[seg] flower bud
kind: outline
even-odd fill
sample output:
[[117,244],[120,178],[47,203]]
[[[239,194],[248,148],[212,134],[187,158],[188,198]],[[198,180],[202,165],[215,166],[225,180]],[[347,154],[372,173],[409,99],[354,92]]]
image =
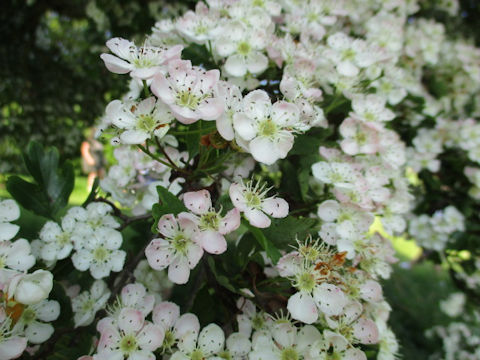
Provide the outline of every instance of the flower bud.
[[9,293],[14,297],[16,301],[26,305],[33,305],[47,298],[53,287],[53,275],[48,271],[42,270],[38,270],[33,273],[24,275],[16,284],[10,284]]

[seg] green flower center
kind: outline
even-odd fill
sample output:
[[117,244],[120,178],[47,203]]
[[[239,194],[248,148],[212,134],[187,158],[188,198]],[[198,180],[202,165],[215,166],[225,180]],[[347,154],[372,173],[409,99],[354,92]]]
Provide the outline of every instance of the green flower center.
[[249,43],[245,42],[240,42],[237,49],[238,53],[245,56],[249,54],[251,50],[251,47]]
[[245,193],[245,198],[248,207],[259,208],[261,205],[261,200],[259,196],[254,192],[251,192],[249,191]]
[[343,51],[342,55],[344,60],[351,60],[355,58],[356,53],[351,49],[347,49]]
[[299,253],[305,258],[310,261],[316,261],[320,255],[320,253],[317,248],[313,247],[314,246],[303,245],[299,247]]
[[129,354],[137,350],[138,346],[137,341],[134,335],[126,335],[121,339],[119,347],[123,354]]
[[93,257],[97,262],[101,262],[106,260],[107,259],[109,254],[109,250],[108,250],[102,246],[100,246],[94,250]]
[[147,57],[143,56],[140,56],[135,59],[131,62],[135,65],[136,68],[148,68],[154,66],[155,64],[152,60]]
[[157,126],[157,122],[156,121],[151,115],[142,114],[137,116],[137,128],[140,130],[147,132],[152,132],[155,128]]
[[182,254],[185,254],[187,249],[188,240],[185,237],[183,233],[178,233],[172,240],[172,245],[176,251]]
[[304,272],[298,275],[297,275],[295,287],[299,290],[302,291],[309,292],[313,291],[314,288],[316,284],[315,278],[314,278],[313,274],[312,274],[308,272]]
[[35,320],[36,318],[36,314],[34,310],[32,308],[28,307],[23,311],[22,316],[22,320],[25,324],[29,324]]
[[261,314],[256,314],[255,317],[252,318],[252,326],[255,330],[259,330],[263,328],[264,326],[264,320]]
[[70,238],[69,234],[62,232],[64,233],[59,234],[56,238],[57,243],[61,246],[64,246],[70,243]]
[[370,122],[375,121],[376,119],[375,115],[374,114],[370,112],[366,112],[364,115],[365,119]]
[[95,303],[94,299],[90,298],[88,300],[83,303],[81,307],[82,311],[86,312],[92,310],[95,304]]
[[203,352],[199,349],[195,349],[191,354],[190,356],[191,360],[204,360],[205,358]]
[[189,91],[183,91],[178,93],[177,94],[177,99],[176,103],[177,105],[182,107],[186,107],[192,110],[195,110],[198,106],[201,100],[198,96]]
[[211,211],[207,213],[202,215],[200,219],[200,223],[199,226],[201,230],[218,230],[220,222],[220,218],[218,214],[213,211]]
[[174,346],[176,341],[173,332],[169,330],[166,330],[164,340],[162,346],[164,350],[166,350],[170,349]]
[[258,131],[259,135],[265,137],[272,137],[277,133],[278,129],[277,125],[270,119],[265,119],[259,124]]
[[290,347],[282,350],[281,356],[281,360],[299,360],[300,358],[298,353],[294,348]]

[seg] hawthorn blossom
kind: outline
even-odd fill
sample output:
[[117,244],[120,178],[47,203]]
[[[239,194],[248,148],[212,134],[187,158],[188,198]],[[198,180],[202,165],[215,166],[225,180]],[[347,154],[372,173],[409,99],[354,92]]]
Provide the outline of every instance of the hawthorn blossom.
[[386,107],[386,100],[384,97],[374,94],[369,94],[365,95],[356,95],[352,100],[352,107],[353,111],[349,115],[353,118],[362,121],[375,127],[375,128],[379,128],[379,124],[383,122],[389,121],[395,118],[394,112]]
[[100,279],[108,276],[112,272],[118,272],[122,270],[125,261],[126,255],[125,251],[119,249],[122,243],[122,237],[121,233],[111,228],[101,227],[94,231],[88,241],[84,241],[76,247],[76,251],[72,256],[72,261],[75,268],[80,271],[90,270],[90,274],[96,279]]
[[225,339],[224,331],[217,325],[212,323],[202,329],[199,334],[195,331],[190,330],[181,337],[177,345],[178,351],[173,353],[170,359],[172,360],[205,359],[214,359],[216,354],[223,350]]
[[218,25],[218,21],[219,15],[217,11],[210,9],[202,2],[198,2],[195,7],[195,11],[187,11],[183,16],[176,20],[175,27],[179,34],[185,37],[190,41],[197,44],[205,44],[207,41],[212,39]]
[[230,84],[224,81],[218,81],[217,93],[219,98],[223,99],[225,105],[225,109],[222,115],[216,119],[216,124],[217,130],[222,137],[226,140],[231,141],[234,139],[233,119],[234,114],[241,111],[242,107],[242,102],[243,98],[238,86]]
[[319,331],[314,326],[306,325],[299,328],[295,327],[290,321],[281,319],[274,323],[271,329],[271,335],[261,334],[253,339],[252,350],[249,356],[249,360],[276,359],[301,359],[306,358],[312,345],[321,335]]
[[4,268],[20,271],[25,271],[31,268],[35,263],[35,257],[31,253],[31,248],[29,242],[25,239],[17,239],[15,242],[5,241],[0,242],[0,269],[6,269]]
[[43,300],[42,302],[35,304],[26,306],[23,310],[21,315],[15,325],[16,331],[24,331],[26,337],[30,343],[37,344],[45,342],[54,332],[54,327],[47,322],[52,322],[58,318],[60,314],[60,304],[54,300]]
[[74,321],[75,327],[90,325],[94,320],[96,313],[100,310],[104,308],[110,296],[110,291],[109,291],[106,283],[102,280],[96,280],[92,285],[89,291],[85,291],[71,299],[72,309],[74,313]]
[[164,329],[160,326],[145,320],[144,316],[141,311],[129,308],[123,308],[120,312],[117,320],[108,317],[98,321],[97,328],[101,335],[97,349],[98,353],[94,355],[93,360],[130,359],[147,359],[152,360],[156,358],[153,352],[162,345],[164,337]]
[[132,77],[144,80],[151,79],[156,74],[163,71],[166,63],[173,59],[179,59],[183,49],[183,45],[176,45],[170,48],[166,47],[155,47],[146,45],[139,48],[132,42],[121,38],[113,38],[107,41],[106,45],[114,55],[103,53],[100,56],[108,70],[117,74],[125,74],[130,73]]
[[10,199],[0,201],[0,241],[4,241],[12,239],[18,232],[20,228],[19,226],[11,223],[13,221],[17,220],[20,216],[20,209],[15,201]]
[[221,35],[216,38],[214,45],[216,53],[222,57],[227,57],[224,67],[226,72],[230,75],[238,77],[244,76],[249,72],[252,74],[259,74],[266,70],[268,66],[268,58],[264,55],[262,51],[265,47],[267,42],[267,33],[262,29],[257,29],[248,27],[240,21],[231,21],[222,27]]
[[219,70],[211,70],[207,71],[195,66],[192,67],[191,62],[187,60],[173,60],[168,63],[168,75],[160,73],[155,76],[151,85],[152,92],[163,102],[169,106],[173,115],[181,122],[185,124],[192,124],[200,119],[207,120],[215,120],[222,115],[224,108],[223,101],[215,94],[220,75]]
[[287,216],[289,208],[288,203],[283,199],[275,197],[267,197],[268,188],[265,188],[266,184],[260,186],[258,182],[254,184],[252,180],[245,183],[243,181],[240,183],[232,183],[229,190],[229,194],[233,204],[238,210],[244,213],[250,224],[256,227],[263,228],[270,227],[271,221],[267,214],[275,218],[283,218]]
[[227,212],[225,216],[221,216],[221,211],[217,211],[213,208],[210,194],[206,189],[194,192],[186,192],[183,199],[185,205],[192,213],[181,212],[178,217],[190,219],[197,225],[199,231],[195,236],[196,242],[207,252],[213,254],[220,254],[226,251],[227,245],[224,235],[236,230],[240,225],[240,214],[239,209],[235,208]]
[[255,90],[246,95],[243,101],[243,112],[234,114],[233,121],[234,128],[241,140],[245,142],[245,146],[256,160],[265,164],[270,165],[280,159],[285,158],[293,146],[294,139],[293,132],[293,128],[298,124],[299,118],[299,110],[296,105],[283,101],[279,101],[272,105],[268,94],[262,90]]
[[19,357],[24,351],[27,345],[27,340],[23,333],[19,331],[12,331],[12,320],[10,316],[8,316],[4,307],[0,307],[0,359],[5,360],[15,359]]
[[378,148],[378,134],[376,130],[353,118],[347,118],[342,123],[339,128],[340,133],[344,139],[340,143],[342,150],[349,155],[354,155],[362,153],[367,154],[374,154]]
[[175,303],[169,302],[160,302],[153,310],[152,319],[154,323],[163,327],[165,331],[165,335],[162,347],[162,351],[171,351],[180,339],[189,332],[199,333],[200,329],[200,324],[197,316],[191,313],[187,313],[180,316],[180,308]]
[[168,267],[168,278],[174,283],[179,284],[183,284],[187,282],[189,278],[190,272],[198,263],[203,255],[203,248],[199,244],[196,238],[199,233],[196,223],[190,219],[182,217],[179,215],[177,219],[171,214],[167,214],[162,216],[159,220],[157,229],[164,238],[153,239],[147,247],[145,252],[149,265],[156,270],[161,270]]
[[22,274],[20,273],[13,276],[8,283],[4,290],[8,295],[9,298],[13,298],[18,302],[25,305],[35,305],[47,298],[53,287],[53,275],[48,271],[39,269],[29,274]]
[[141,144],[153,136],[161,138],[167,133],[170,128],[170,122],[174,119],[168,107],[160,101],[157,101],[154,97],[150,97],[139,102],[132,101],[123,103],[119,100],[114,100],[107,105],[106,112],[106,116],[113,125],[123,130],[119,137],[121,142],[125,144]]

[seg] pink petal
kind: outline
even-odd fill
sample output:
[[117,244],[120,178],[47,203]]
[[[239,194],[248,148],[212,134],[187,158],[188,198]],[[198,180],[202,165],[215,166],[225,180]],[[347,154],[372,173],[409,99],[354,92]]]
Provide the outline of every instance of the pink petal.
[[163,325],[164,329],[168,329],[174,326],[176,321],[180,315],[180,310],[179,306],[172,302],[165,301],[158,304],[153,310],[152,319],[155,324]]
[[120,313],[118,317],[118,325],[119,329],[126,333],[138,332],[143,326],[145,320],[143,315],[141,311],[135,309],[129,308],[123,308]]
[[365,344],[376,344],[379,340],[379,334],[378,329],[376,325],[372,320],[361,317],[353,326],[353,333],[354,337],[358,339],[360,343]]
[[218,232],[211,230],[207,230],[199,233],[197,238],[199,243],[205,251],[211,254],[220,254],[226,251],[227,247],[226,241],[223,235]]
[[189,313],[185,313],[187,314],[184,314],[179,318],[175,324],[175,334],[177,339],[182,337],[185,333],[192,331],[198,334],[200,330],[200,324],[198,319],[196,315]]
[[212,206],[211,198],[210,197],[210,193],[206,190],[201,190],[194,192],[188,192],[184,194],[183,200],[185,205],[189,210],[198,215],[205,214]]
[[269,215],[275,218],[283,218],[287,216],[289,211],[289,206],[287,202],[283,199],[281,198],[269,198],[265,200],[264,200],[262,204],[262,210],[266,212]]
[[256,227],[259,228],[267,228],[270,226],[271,222],[270,218],[261,211],[257,209],[253,209],[247,208],[244,213],[247,219],[251,225]]
[[241,185],[236,183],[232,183],[229,189],[229,195],[232,202],[235,207],[241,211],[245,211],[247,209],[246,205],[246,201],[243,192],[244,187]]
[[229,211],[221,221],[219,228],[219,233],[223,235],[225,235],[237,229],[240,225],[241,220],[240,216],[240,212],[239,209],[235,208]]
[[219,98],[208,98],[201,102],[198,107],[197,111],[201,119],[206,120],[215,120],[219,118],[224,112],[225,105],[223,101]]
[[163,235],[166,237],[170,238],[174,236],[177,232],[178,230],[178,226],[177,222],[175,218],[172,214],[166,214],[168,215],[163,215],[159,220],[157,227],[158,231]]
[[144,326],[140,333],[137,336],[138,343],[142,350],[154,351],[162,345],[164,339],[165,331],[161,325],[156,325],[149,323]]
[[101,54],[100,58],[104,61],[105,65],[110,72],[117,74],[124,74],[128,73],[133,69],[133,65],[117,57],[110,54]]
[[174,91],[171,87],[170,83],[161,72],[154,77],[150,87],[152,92],[166,104],[170,105],[175,102],[175,95]]
[[318,318],[318,313],[317,308],[313,299],[311,295],[307,293],[302,292],[298,292],[289,298],[287,308],[291,315],[293,319],[298,320],[302,322],[307,324],[311,324],[315,322]]
[[173,260],[173,252],[168,246],[168,242],[162,239],[153,239],[147,247],[145,251],[145,254],[148,262],[151,267],[156,270],[161,270],[170,265]]

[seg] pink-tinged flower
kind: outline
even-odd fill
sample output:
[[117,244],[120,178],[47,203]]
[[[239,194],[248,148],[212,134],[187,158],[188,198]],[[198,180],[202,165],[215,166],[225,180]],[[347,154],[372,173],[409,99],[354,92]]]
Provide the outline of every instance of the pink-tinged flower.
[[300,115],[298,107],[294,104],[283,101],[279,101],[272,105],[268,94],[262,90],[255,90],[246,95],[243,102],[243,112],[235,114],[233,120],[234,128],[240,139],[247,143],[246,147],[256,160],[265,164],[270,165],[280,159],[285,158],[293,146],[294,139],[293,132],[293,128],[298,124]]
[[181,122],[185,124],[192,124],[200,119],[207,120],[215,120],[221,116],[224,111],[224,105],[222,100],[216,94],[216,88],[221,73],[217,70],[211,70],[207,71],[195,66],[192,67],[191,62],[187,60],[173,60],[168,63],[168,75],[160,73],[155,76],[151,85],[151,89],[153,93],[169,106],[174,116]]
[[288,203],[283,199],[275,197],[267,197],[268,189],[265,184],[259,187],[259,183],[254,184],[252,180],[247,182],[233,183],[230,187],[229,194],[233,204],[239,211],[244,213],[251,225],[261,228],[266,228],[270,226],[271,221],[267,214],[275,218],[283,218],[288,215],[289,207]]
[[369,154],[374,154],[378,149],[379,143],[377,131],[366,125],[361,121],[351,118],[347,118],[342,123],[339,128],[340,133],[344,139],[340,143],[342,150],[349,155],[355,155],[360,153]]
[[120,306],[125,307],[141,311],[144,317],[148,316],[152,310],[155,302],[155,296],[147,293],[146,289],[143,284],[138,283],[128,284],[122,288],[120,295]]
[[164,238],[153,239],[144,252],[151,267],[156,270],[161,270],[168,267],[168,278],[173,282],[177,284],[183,284],[187,282],[190,274],[190,270],[195,267],[203,255],[203,250],[196,239],[199,233],[196,223],[188,218],[179,216],[177,220],[172,214],[168,214],[161,217],[158,223],[158,230]]
[[195,237],[197,243],[207,252],[213,254],[220,254],[226,251],[227,245],[224,235],[236,230],[240,224],[240,211],[236,208],[232,209],[224,216],[221,215],[221,210],[217,212],[212,205],[210,194],[206,189],[194,192],[188,192],[184,194],[184,205],[193,213],[188,213],[184,212],[179,214],[179,218],[189,218],[197,224],[199,231]]
[[108,317],[101,320],[97,325],[97,329],[101,334],[100,340],[98,346],[98,353],[94,355],[94,360],[130,359],[135,360],[139,359],[154,360],[156,356],[152,353],[161,346],[163,342],[165,333],[162,326],[153,324],[145,320],[144,316],[141,311],[129,308],[123,308],[116,321]]
[[171,352],[172,349],[177,342],[186,334],[190,332],[199,333],[200,329],[200,324],[197,316],[191,313],[187,313],[180,316],[180,308],[175,303],[169,302],[162,302],[156,306],[153,311],[152,318],[154,324],[161,325],[165,331],[165,337],[162,346],[162,350]]
[[172,59],[179,59],[184,46],[177,45],[170,48],[164,47],[145,46],[138,48],[133,42],[120,38],[113,38],[107,41],[106,45],[114,55],[103,53],[101,57],[109,71],[118,74],[125,74],[130,73],[132,77],[144,80],[150,79],[156,74],[162,71],[166,63]]

